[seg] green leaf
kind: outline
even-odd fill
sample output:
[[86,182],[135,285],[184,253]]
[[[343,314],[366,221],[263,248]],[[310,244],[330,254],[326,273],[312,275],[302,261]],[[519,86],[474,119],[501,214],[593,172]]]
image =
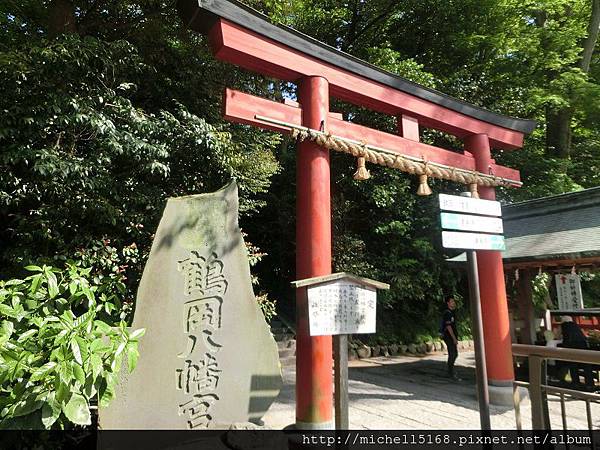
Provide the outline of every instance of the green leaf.
[[113,331],[112,330],[110,326],[104,322],[100,320],[93,321],[95,326],[98,331],[99,332],[103,334],[109,334]]
[[94,295],[92,291],[88,286],[84,286],[82,289],[83,292],[90,303],[91,304],[95,303],[94,302]]
[[76,279],[69,284],[69,291],[71,295],[73,295],[77,292],[78,286],[78,282]]
[[0,334],[9,338],[11,337],[14,331],[14,326],[13,322],[8,321],[4,320],[6,321],[2,321],[2,323],[0,326]]
[[52,371],[57,366],[57,362],[49,362],[38,368],[31,374],[30,381],[37,381],[42,379]]
[[103,338],[98,338],[93,341],[92,342],[89,347],[89,350],[94,353],[103,353],[111,349],[113,347],[105,342]]
[[31,280],[30,294],[35,294],[37,291],[41,282],[42,278],[42,274],[38,274],[38,275],[33,276]]
[[73,328],[74,316],[71,310],[65,310],[61,315],[59,319],[69,330]]
[[83,369],[79,364],[75,363],[73,363],[73,373],[76,380],[83,386],[85,383],[85,374]]
[[97,378],[99,374],[101,374],[103,370],[103,362],[101,357],[96,354],[92,353],[90,358],[92,370],[92,374],[94,378]]
[[38,332],[37,331],[36,329],[31,329],[22,334],[18,339],[17,342],[21,343],[26,341]]
[[57,280],[56,275],[52,272],[48,270],[45,273],[47,281],[48,287],[48,293],[51,299],[56,297],[59,293],[58,283]]
[[60,364],[58,371],[59,375],[61,379],[61,382],[68,386],[69,386],[73,378],[73,370],[70,361],[65,361]]
[[87,359],[89,355],[88,345],[87,341],[83,338],[77,335],[74,339],[77,343],[79,347],[81,356],[83,361],[87,360]]
[[128,368],[130,373],[135,369],[139,357],[139,353],[137,349],[137,344],[134,348],[132,345],[132,347],[128,349]]
[[110,401],[114,398],[115,394],[116,376],[112,373],[108,373],[102,387],[100,395],[100,399],[99,403],[101,407],[105,407],[109,405]]
[[73,339],[70,344],[75,360],[76,362],[83,366],[83,362],[80,349],[78,342],[74,339]]
[[79,425],[91,425],[91,417],[88,403],[84,396],[75,392],[71,397],[69,401],[62,409],[66,417],[72,422]]
[[29,265],[24,267],[25,270],[35,272],[42,272],[43,270],[42,268],[36,265]]
[[77,318],[74,322],[73,325],[75,327],[80,327],[85,324],[89,323],[93,319],[95,315],[95,310],[91,309]]
[[14,407],[11,415],[14,417],[24,416],[29,414],[33,412],[42,407],[44,402],[40,400],[34,395],[30,395],[24,400],[20,400]]
[[58,386],[56,390],[56,401],[60,404],[66,403],[70,398],[71,394],[71,392],[68,386],[68,385],[61,381],[59,381]]
[[123,351],[125,349],[126,343],[127,342],[121,342],[117,348],[116,352],[115,353],[115,357],[119,356]]
[[140,338],[144,336],[146,330],[144,329],[146,328],[142,328],[134,331],[129,335],[129,339],[131,340],[135,340]]
[[92,376],[88,376],[85,381],[85,384],[83,388],[83,391],[87,399],[88,398],[92,398],[97,393],[94,382],[94,377]]
[[0,315],[2,315],[13,318],[17,318],[17,315],[14,309],[9,306],[5,304],[0,304]]
[[48,429],[54,424],[60,415],[61,411],[60,403],[56,399],[56,392],[50,392],[47,397],[46,401],[42,407],[42,422],[45,428]]

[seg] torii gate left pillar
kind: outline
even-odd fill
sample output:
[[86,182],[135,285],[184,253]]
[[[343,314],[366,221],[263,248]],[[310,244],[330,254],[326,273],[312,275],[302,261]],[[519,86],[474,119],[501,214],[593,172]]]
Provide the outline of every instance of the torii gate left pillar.
[[[331,274],[331,218],[330,195],[330,162],[329,151],[310,141],[298,143],[297,153],[296,186],[296,280]],[[300,429],[316,430],[333,428],[332,336],[310,336],[306,288],[299,288],[296,294],[296,346],[297,350],[296,365],[296,427]],[[329,110],[329,85],[326,78],[316,76],[302,78],[298,84],[298,99],[302,107],[302,125],[314,129],[326,130]]]

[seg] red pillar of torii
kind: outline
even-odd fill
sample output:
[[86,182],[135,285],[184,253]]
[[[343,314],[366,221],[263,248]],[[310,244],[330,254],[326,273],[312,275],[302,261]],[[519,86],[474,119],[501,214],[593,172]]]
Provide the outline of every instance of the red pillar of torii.
[[[331,274],[331,222],[330,199],[330,164],[329,153],[311,141],[306,141],[299,144],[296,166],[296,191],[297,195],[296,216],[296,280]],[[305,288],[299,288],[296,293],[296,318],[297,323],[296,344],[296,426],[301,429],[328,428],[332,421],[332,336],[309,336],[308,308]],[[329,86],[327,80],[321,77],[309,76],[299,80],[298,98],[303,108],[302,125],[314,129],[319,129],[326,123],[329,110]]]
[[[344,138],[358,140],[414,158],[455,168],[490,174],[510,180],[516,185],[520,184],[519,171],[494,164],[490,148],[515,149],[522,147],[524,135],[534,130],[535,122],[502,116],[452,98],[381,70],[291,29],[269,23],[264,16],[236,1],[220,0],[178,0],[180,15],[188,26],[207,35],[215,58],[264,75],[298,84],[298,105],[293,102],[279,103],[226,88],[223,107],[225,119],[290,134],[292,127],[304,126]],[[296,276],[300,279],[331,273],[331,227],[329,151],[308,140],[298,144],[297,171]],[[297,298],[297,331],[296,426],[305,430],[333,427],[332,394],[332,358],[331,337],[309,337],[305,295],[300,289]],[[510,384],[514,378],[502,260],[500,252],[478,252],[488,377],[491,385],[501,386]],[[398,117],[398,136],[344,121],[339,114],[329,112],[329,96]],[[459,153],[419,143],[419,126],[441,130],[465,140],[465,152]],[[481,198],[495,199],[494,188],[480,187]]]

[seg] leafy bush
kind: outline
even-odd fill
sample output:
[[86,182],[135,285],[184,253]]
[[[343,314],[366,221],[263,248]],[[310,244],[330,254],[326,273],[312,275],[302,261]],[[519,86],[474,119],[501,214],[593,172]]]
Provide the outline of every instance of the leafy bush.
[[548,308],[551,303],[550,297],[549,288],[551,281],[551,277],[548,273],[542,272],[534,277],[532,281],[532,299],[534,306],[538,311],[542,311]]
[[[261,311],[263,314],[267,323],[270,323],[273,318],[277,315],[276,307],[277,303],[274,299],[270,298],[266,292],[262,291],[256,292],[259,287],[260,282],[258,277],[251,273],[251,282],[255,290],[255,298]],[[246,248],[248,253],[248,258],[250,267],[254,267],[267,254],[260,251],[258,247],[247,241],[245,241]],[[247,234],[242,231],[242,237],[247,238]]]
[[48,428],[62,429],[91,424],[90,402],[96,399],[101,406],[107,405],[113,397],[122,359],[126,354],[129,371],[134,370],[138,357],[138,339],[143,336],[145,329],[129,331],[124,320],[116,319],[113,314],[118,314],[119,299],[125,289],[121,280],[110,277],[101,277],[92,274],[92,270],[69,260],[63,270],[46,265],[25,267],[33,274],[23,279],[13,279],[0,282],[0,428]]

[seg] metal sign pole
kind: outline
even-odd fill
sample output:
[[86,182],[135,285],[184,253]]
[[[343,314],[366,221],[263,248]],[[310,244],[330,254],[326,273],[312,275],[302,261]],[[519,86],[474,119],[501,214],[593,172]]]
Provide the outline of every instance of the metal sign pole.
[[348,392],[348,336],[343,334],[333,336],[334,348],[334,393],[335,415],[335,428],[338,430],[347,430],[349,427],[349,422],[348,405],[349,401]]
[[477,260],[475,251],[469,249],[467,252],[470,305],[473,327],[476,367],[476,378],[481,428],[483,430],[490,430],[491,426],[490,422],[489,401],[488,384],[486,368],[484,343],[483,338],[483,330],[481,310]]

